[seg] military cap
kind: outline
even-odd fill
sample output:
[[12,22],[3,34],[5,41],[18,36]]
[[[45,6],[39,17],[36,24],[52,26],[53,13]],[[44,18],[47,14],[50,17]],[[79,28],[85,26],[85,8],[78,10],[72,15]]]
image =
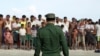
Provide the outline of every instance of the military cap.
[[55,18],[55,14],[53,13],[49,13],[44,16],[47,18]]

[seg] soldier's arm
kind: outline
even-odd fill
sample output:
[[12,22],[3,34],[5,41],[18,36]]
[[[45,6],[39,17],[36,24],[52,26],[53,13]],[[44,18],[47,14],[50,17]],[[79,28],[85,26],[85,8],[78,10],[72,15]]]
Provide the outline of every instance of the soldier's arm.
[[64,56],[69,56],[69,52],[67,43],[66,38],[61,30],[60,35],[61,33],[60,37],[60,41],[62,48],[62,49]]
[[40,55],[41,45],[40,36],[40,32],[37,33],[37,34],[35,47],[35,52],[34,56],[39,56]]

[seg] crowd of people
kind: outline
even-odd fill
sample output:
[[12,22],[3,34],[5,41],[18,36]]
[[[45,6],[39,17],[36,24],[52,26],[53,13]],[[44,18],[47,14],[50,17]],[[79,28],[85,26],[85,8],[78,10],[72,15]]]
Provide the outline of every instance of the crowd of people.
[[[35,46],[35,41],[37,40],[35,40],[37,36],[37,30],[41,28],[45,27],[46,23],[46,19],[45,21],[42,17],[42,15],[38,15],[38,18],[37,18],[33,15],[29,16],[31,17],[29,18],[28,19],[26,15],[22,15],[22,18],[19,18],[15,16],[14,15],[10,21],[11,16],[10,15],[6,15],[5,19],[1,13],[0,15],[0,49],[2,45],[5,44],[7,49],[13,48],[13,45],[17,45],[17,48],[23,48],[27,49],[34,48]],[[77,20],[77,19],[73,17],[72,20],[73,21],[69,21],[67,17],[62,18],[62,19],[58,17],[56,17],[55,24],[55,26],[60,27],[62,30],[66,38],[66,40],[68,43],[69,48],[72,49],[76,49],[91,50],[100,49],[100,20],[99,20],[95,22],[92,21],[92,19],[88,19],[86,18],[79,20]]]

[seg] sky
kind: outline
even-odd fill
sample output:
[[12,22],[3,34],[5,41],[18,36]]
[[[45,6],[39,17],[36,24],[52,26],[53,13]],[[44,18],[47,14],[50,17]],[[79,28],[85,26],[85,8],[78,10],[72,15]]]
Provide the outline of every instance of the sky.
[[6,15],[8,14],[12,15],[16,15],[17,17],[21,17],[23,15],[27,15],[28,18],[30,15],[34,15],[37,16],[38,14],[42,14],[43,16],[48,13],[55,13],[57,17],[63,18],[65,16],[69,18],[67,19],[71,20],[72,17],[74,17],[78,19],[85,18],[90,18],[94,20],[95,21],[97,21],[100,17],[100,0],[0,0],[0,14]]

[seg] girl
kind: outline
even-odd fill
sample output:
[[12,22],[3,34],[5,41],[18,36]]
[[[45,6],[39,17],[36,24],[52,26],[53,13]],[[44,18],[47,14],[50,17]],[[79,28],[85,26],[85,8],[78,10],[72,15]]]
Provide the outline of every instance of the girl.
[[5,30],[4,35],[5,39],[4,39],[6,44],[8,47],[9,50],[12,46],[13,44],[13,38],[10,30],[8,29],[10,28],[6,28],[6,32]]

